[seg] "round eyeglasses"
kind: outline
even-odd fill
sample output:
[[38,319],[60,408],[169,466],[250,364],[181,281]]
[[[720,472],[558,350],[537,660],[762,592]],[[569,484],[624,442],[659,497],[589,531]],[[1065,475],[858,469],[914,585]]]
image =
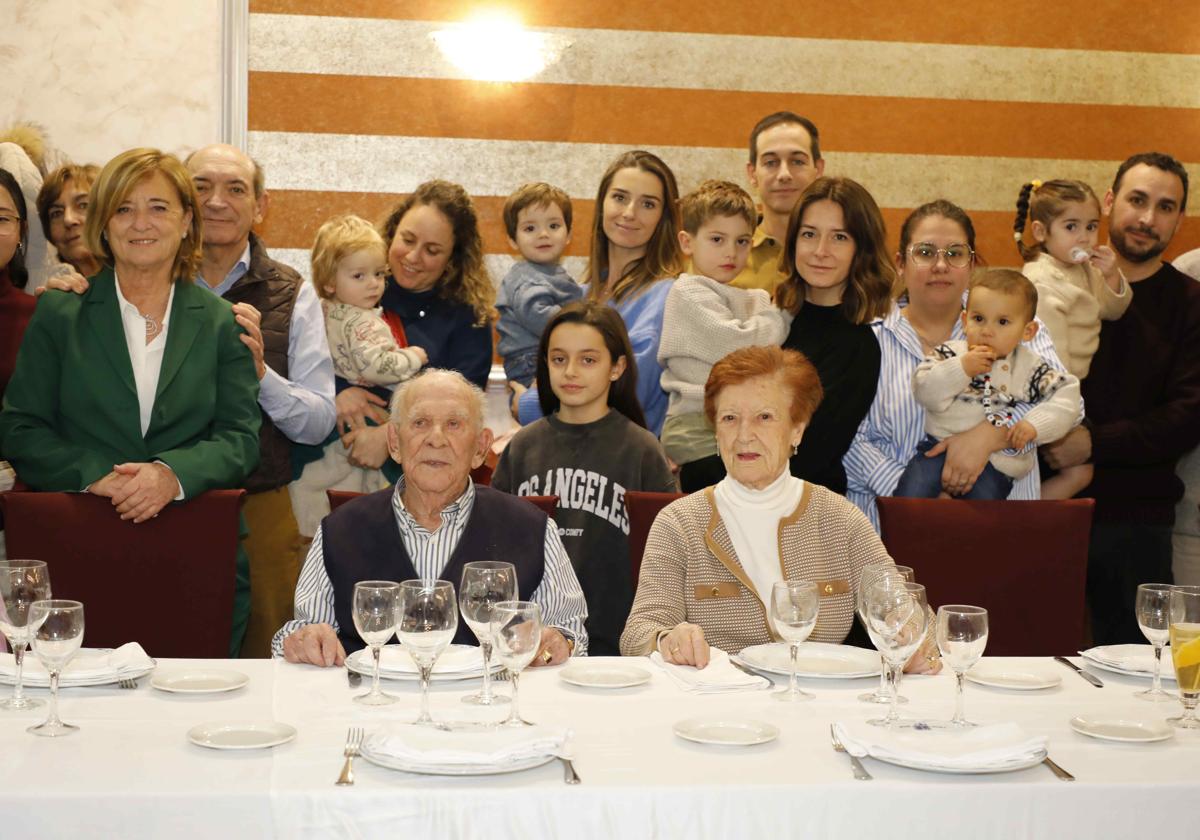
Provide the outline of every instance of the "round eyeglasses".
[[966,267],[971,264],[975,255],[974,251],[965,245],[951,245],[946,248],[939,248],[930,243],[914,243],[908,247],[908,255],[914,264],[921,267],[931,267],[937,263],[939,256],[944,257],[946,263],[949,267],[958,268]]

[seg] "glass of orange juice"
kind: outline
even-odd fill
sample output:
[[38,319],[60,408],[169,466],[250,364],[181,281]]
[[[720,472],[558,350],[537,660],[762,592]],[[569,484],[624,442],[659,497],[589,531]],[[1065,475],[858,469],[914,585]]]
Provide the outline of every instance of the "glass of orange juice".
[[1169,629],[1172,657],[1184,711],[1183,716],[1167,719],[1173,726],[1186,729],[1200,729],[1200,720],[1196,715],[1197,702],[1200,698],[1200,586],[1177,586],[1172,588],[1170,595],[1170,625]]

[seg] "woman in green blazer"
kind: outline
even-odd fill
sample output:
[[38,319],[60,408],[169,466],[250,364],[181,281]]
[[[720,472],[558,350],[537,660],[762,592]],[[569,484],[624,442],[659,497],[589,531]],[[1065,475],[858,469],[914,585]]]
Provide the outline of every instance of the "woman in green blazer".
[[[199,207],[190,176],[177,158],[152,149],[134,149],[117,156],[103,169],[95,183],[84,234],[88,247],[105,265],[83,295],[49,292],[42,297],[27,328],[0,415],[0,454],[14,465],[19,480],[41,491],[85,491],[110,498],[120,518],[143,523],[172,501],[182,501],[214,488],[237,488],[258,463],[258,381],[250,352],[242,341],[228,303],[193,284],[200,258],[201,228]],[[239,584],[239,603],[234,607],[236,628],[243,594]]]

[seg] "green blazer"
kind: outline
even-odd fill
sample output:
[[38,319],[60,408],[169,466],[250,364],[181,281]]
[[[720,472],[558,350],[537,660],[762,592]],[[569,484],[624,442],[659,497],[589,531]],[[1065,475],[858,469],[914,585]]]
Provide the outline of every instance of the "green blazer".
[[188,499],[210,489],[239,487],[258,462],[261,415],[257,401],[259,385],[251,353],[242,340],[229,303],[190,282],[176,282],[161,370],[150,424],[144,439],[140,431],[139,404],[116,294],[114,272],[108,267],[91,280],[90,289],[82,295],[49,291],[41,297],[27,328],[0,413],[0,454],[13,464],[19,479],[40,491],[81,491],[120,463],[163,461],[174,471]]

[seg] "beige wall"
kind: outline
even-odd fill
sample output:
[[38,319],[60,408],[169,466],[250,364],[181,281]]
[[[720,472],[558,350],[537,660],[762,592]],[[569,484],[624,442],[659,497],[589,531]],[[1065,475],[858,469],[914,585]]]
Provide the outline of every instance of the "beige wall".
[[219,139],[221,124],[222,0],[4,0],[0,5],[0,63],[9,82],[0,101],[0,128],[19,120],[37,122],[48,128],[51,141],[74,161],[102,163],[128,147],[148,145],[179,153]]

